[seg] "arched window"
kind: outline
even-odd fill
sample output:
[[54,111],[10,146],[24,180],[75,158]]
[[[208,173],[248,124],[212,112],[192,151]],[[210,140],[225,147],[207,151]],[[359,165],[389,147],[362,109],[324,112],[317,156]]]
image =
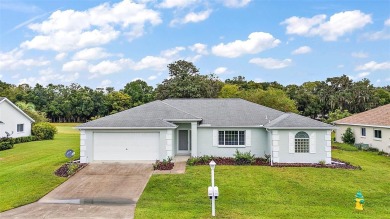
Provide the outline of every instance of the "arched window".
[[309,145],[310,139],[309,141],[309,136],[306,132],[300,131],[295,136],[295,153],[309,153]]

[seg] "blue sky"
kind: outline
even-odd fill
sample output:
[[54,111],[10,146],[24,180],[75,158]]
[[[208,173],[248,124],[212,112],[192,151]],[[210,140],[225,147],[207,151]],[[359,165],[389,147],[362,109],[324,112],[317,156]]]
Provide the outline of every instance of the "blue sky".
[[69,84],[74,82],[94,88],[112,86],[119,90],[128,82],[141,78],[154,87],[168,76],[166,65],[178,59],[183,59],[194,62],[202,74],[216,73],[222,80],[240,75],[255,81],[277,81],[285,85],[325,79],[346,74],[356,81],[366,77],[376,86],[390,85],[390,0],[326,0],[322,1],[296,0],[213,0],[141,0],[107,1],[91,0],[81,1],[77,0],[57,1],[42,0],[38,1],[0,0],[0,80],[16,84],[27,83],[32,85],[53,83]]

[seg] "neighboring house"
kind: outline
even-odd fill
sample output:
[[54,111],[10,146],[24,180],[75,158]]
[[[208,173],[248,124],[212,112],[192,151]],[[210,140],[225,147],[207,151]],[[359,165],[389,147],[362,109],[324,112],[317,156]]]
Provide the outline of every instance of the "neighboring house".
[[80,125],[80,150],[81,162],[105,161],[146,160],[160,160],[178,155],[200,156],[205,155],[232,157],[237,149],[242,152],[250,151],[258,157],[262,157],[266,154],[271,155],[272,163],[317,163],[321,160],[331,164],[331,131],[334,127],[330,125],[292,113],[286,113],[240,99],[168,99],[162,101],[158,100]]
[[371,147],[374,147],[387,153],[390,153],[390,104],[382,106],[360,113],[335,121],[334,123],[338,128],[336,132],[336,141],[342,142],[342,134],[344,134],[347,128],[351,127],[355,137],[355,143],[360,143],[367,144]]
[[9,136],[14,138],[18,137],[23,137],[31,135],[31,126],[34,120],[25,113],[18,107],[5,97],[0,97],[0,137],[7,137],[6,132],[13,135]]

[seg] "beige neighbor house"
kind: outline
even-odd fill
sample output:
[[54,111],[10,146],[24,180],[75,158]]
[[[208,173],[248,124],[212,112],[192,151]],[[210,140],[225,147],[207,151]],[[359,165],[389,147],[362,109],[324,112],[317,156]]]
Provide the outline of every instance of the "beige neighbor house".
[[345,132],[348,127],[351,127],[355,137],[355,143],[360,143],[367,144],[371,147],[376,148],[387,153],[390,153],[390,104],[382,106],[360,113],[335,121],[334,123],[338,128],[336,131],[336,141],[342,142],[341,136]]

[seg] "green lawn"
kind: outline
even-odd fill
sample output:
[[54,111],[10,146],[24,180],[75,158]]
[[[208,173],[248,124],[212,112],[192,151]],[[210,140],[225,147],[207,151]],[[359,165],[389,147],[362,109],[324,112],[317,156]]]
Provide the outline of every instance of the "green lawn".
[[79,131],[71,128],[78,124],[55,124],[59,131],[54,140],[39,141],[17,144],[12,149],[4,151],[0,151],[0,212],[23,205],[36,201],[67,179],[55,176],[53,172],[68,160],[64,155],[66,149],[72,149],[76,151],[75,157],[79,157]]
[[[360,170],[305,168],[279,168],[255,166],[217,166],[215,172],[216,184],[219,188],[220,196],[217,201],[217,218],[390,218],[390,158],[378,155],[372,152],[333,150],[333,157],[350,162],[355,165],[359,165],[364,169]],[[207,197],[207,188],[210,184],[210,168],[206,166],[187,167],[186,175],[153,175],[150,180],[141,198],[137,204],[136,213],[136,218],[209,218],[211,214],[210,202]],[[361,212],[354,210],[354,196],[360,188],[366,200],[365,210]]]

